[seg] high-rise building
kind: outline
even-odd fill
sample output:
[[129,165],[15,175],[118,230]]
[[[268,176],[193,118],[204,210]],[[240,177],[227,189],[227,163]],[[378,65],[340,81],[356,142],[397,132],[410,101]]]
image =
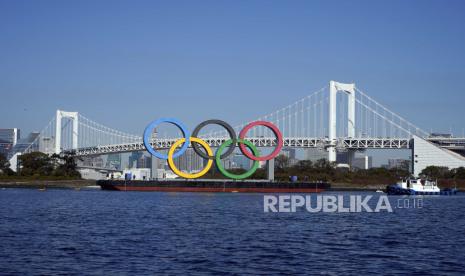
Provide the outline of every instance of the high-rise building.
[[31,151],[38,151],[39,149],[39,138],[38,140],[40,133],[38,132],[32,132],[25,138],[23,138],[19,139],[12,149],[9,154],[9,158],[10,158],[17,153],[22,153],[26,151],[26,150]]
[[328,153],[325,149],[321,148],[308,148],[310,149],[306,149],[306,160],[309,160],[313,162],[317,161],[321,159],[328,159]]
[[109,154],[107,158],[106,165],[107,168],[119,169],[123,168],[121,166],[121,154]]
[[55,141],[54,137],[40,137],[39,142],[39,151],[48,154],[53,154],[55,150]]
[[366,170],[372,168],[372,156],[361,156],[359,157],[355,157],[352,162],[352,166],[353,168],[364,169]]
[[281,154],[282,154],[289,158],[290,159],[296,159],[296,149],[292,148],[286,148],[282,150]]
[[13,148],[17,143],[20,139],[20,130],[17,128],[12,128],[10,129],[0,129],[0,154],[1,154],[7,157],[9,156]]
[[137,160],[137,168],[151,168],[151,157],[144,154]]
[[231,168],[235,168],[237,169],[239,168],[248,170],[252,165],[252,160],[240,153],[235,153],[232,159],[231,166]]
[[299,161],[296,157],[296,149],[292,148],[286,148],[281,151],[281,155],[283,155],[287,157],[288,159],[287,166],[290,167],[295,166]]
[[177,168],[184,171],[191,172],[199,171],[203,169],[204,163],[204,159],[197,154],[195,152],[192,148],[188,148],[184,154],[174,159],[174,163]]
[[151,157],[146,154],[145,152],[138,151],[136,152],[132,152],[130,156],[129,157],[129,163],[128,167],[131,168],[151,168]]
[[399,159],[388,159],[388,169],[399,169],[410,170],[411,162],[410,160],[405,159],[401,159],[397,158]]
[[13,128],[9,129],[0,129],[0,142],[5,143],[10,143],[14,145],[17,143],[20,138],[20,130],[17,128]]
[[350,163],[349,152],[347,151],[336,152],[336,162],[339,164],[348,164]]
[[130,156],[129,157],[129,163],[128,168],[137,168],[137,161],[143,156],[143,152],[137,151],[136,152],[132,152]]

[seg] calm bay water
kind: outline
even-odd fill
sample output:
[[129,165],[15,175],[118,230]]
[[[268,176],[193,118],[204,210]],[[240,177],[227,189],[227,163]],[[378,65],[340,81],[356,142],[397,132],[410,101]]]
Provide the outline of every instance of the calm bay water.
[[[9,275],[51,274],[74,275],[90,275],[193,274],[360,274],[376,273],[401,274],[463,274],[465,257],[465,195],[425,198],[423,209],[395,209],[393,213],[263,213],[263,194],[222,194],[123,192],[56,190],[39,191],[30,189],[0,189],[0,274]],[[397,198],[392,196],[393,208]]]

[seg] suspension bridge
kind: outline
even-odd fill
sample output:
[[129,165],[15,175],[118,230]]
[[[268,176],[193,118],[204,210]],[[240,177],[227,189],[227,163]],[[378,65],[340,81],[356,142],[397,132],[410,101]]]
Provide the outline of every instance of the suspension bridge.
[[[353,155],[357,150],[374,149],[411,149],[414,174],[418,174],[427,165],[437,165],[453,167],[465,166],[465,159],[462,155],[465,151],[465,138],[441,137],[431,137],[430,134],[389,109],[352,84],[348,84],[331,81],[328,85],[284,107],[234,127],[237,133],[249,122],[259,120],[270,121],[280,129],[284,137],[284,147],[293,148],[317,148],[327,151],[329,161],[335,162],[337,152],[347,152]],[[77,156],[94,156],[145,150],[142,136],[128,133],[98,123],[77,112],[70,112],[57,110],[56,114],[39,134],[36,139],[24,152],[39,151],[49,154],[71,152]],[[259,147],[268,148],[276,145],[276,138],[266,128],[253,128],[246,138]],[[212,147],[218,147],[230,137],[226,131],[210,131],[200,136]],[[169,149],[179,136],[164,137],[154,134],[151,143],[154,148],[161,150]]]

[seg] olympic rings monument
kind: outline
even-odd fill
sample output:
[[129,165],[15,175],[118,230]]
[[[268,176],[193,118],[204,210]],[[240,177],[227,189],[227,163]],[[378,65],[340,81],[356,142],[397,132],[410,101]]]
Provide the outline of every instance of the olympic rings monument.
[[[144,146],[153,157],[163,160],[167,160],[170,168],[173,172],[180,177],[187,179],[195,179],[203,176],[211,169],[214,160],[219,171],[226,177],[235,180],[240,180],[245,179],[253,175],[258,168],[260,161],[271,161],[272,164],[268,163],[268,178],[273,179],[274,165],[272,160],[279,154],[283,146],[283,136],[279,128],[270,122],[264,121],[256,121],[248,124],[241,130],[238,138],[232,126],[226,122],[221,120],[215,119],[206,120],[195,127],[192,133],[189,130],[180,120],[173,118],[161,118],[151,122],[145,129],[143,137]],[[177,127],[182,132],[183,137],[176,141],[170,148],[167,154],[163,154],[155,150],[151,143],[152,132],[162,123],[168,123]],[[263,126],[269,128],[273,133],[277,140],[276,148],[269,154],[265,156],[260,156],[260,152],[253,143],[245,139],[247,132],[252,128],[258,126]],[[192,174],[183,172],[177,168],[173,159],[178,157],[185,153],[190,144],[197,155],[208,161],[205,166],[201,171]],[[208,143],[198,137],[200,130],[208,125],[218,125],[225,128],[230,138],[220,145],[215,154]],[[221,161],[234,153],[238,143],[240,151],[248,158],[253,161],[252,167],[247,171],[241,174],[234,174],[226,170]],[[206,151],[202,152],[201,146]],[[226,152],[223,151],[227,148]]]
[[[193,192],[231,192],[276,193],[284,192],[291,193],[309,193],[320,192],[330,187],[329,183],[319,182],[294,182],[274,181],[274,159],[282,150],[284,143],[283,135],[277,126],[267,121],[255,121],[248,124],[237,135],[233,127],[224,121],[216,119],[207,120],[197,125],[191,133],[184,123],[175,118],[160,118],[151,122],[144,130],[143,141],[144,147],[152,156],[152,173],[154,160],[166,160],[173,173],[180,177],[176,179],[157,179],[152,176],[152,180],[134,180],[125,176],[125,180],[100,180],[96,183],[104,190],[135,191]],[[155,129],[162,123],[174,125],[182,132],[182,137],[170,145],[167,155],[154,148],[152,137]],[[276,138],[276,142],[271,153],[263,156],[254,144],[246,138],[248,132],[253,128],[259,126],[269,128]],[[177,168],[174,159],[183,155],[190,146],[196,154],[205,160],[203,169],[198,172],[184,172]],[[242,174],[236,174],[229,171],[223,166],[222,161],[234,153],[237,145],[244,156],[253,161],[252,167]],[[214,153],[208,142],[199,137],[200,130],[208,125],[218,125],[225,129],[229,137],[219,145]],[[267,162],[268,180],[245,180],[255,173],[263,161]],[[214,162],[217,169],[227,179],[198,179],[206,174],[212,167]]]

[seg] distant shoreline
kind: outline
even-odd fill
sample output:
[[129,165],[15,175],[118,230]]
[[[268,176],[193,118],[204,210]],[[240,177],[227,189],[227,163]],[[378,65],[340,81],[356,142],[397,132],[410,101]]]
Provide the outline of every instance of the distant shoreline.
[[[25,188],[38,189],[43,188],[68,189],[72,189],[81,188],[89,186],[97,186],[97,180],[0,180],[0,188]],[[331,188],[326,191],[354,191],[352,192],[361,191],[371,191],[384,190],[387,185],[383,184],[364,184],[342,183],[331,183]]]
[[[69,189],[81,188],[88,186],[95,186],[97,182],[96,180],[0,180],[0,188],[31,188],[35,189],[44,188]],[[342,183],[331,183],[331,188],[327,191],[374,191],[385,188],[385,185],[362,185]]]
[[96,186],[96,180],[0,180],[0,188],[42,188],[72,189],[79,188],[89,186]]

